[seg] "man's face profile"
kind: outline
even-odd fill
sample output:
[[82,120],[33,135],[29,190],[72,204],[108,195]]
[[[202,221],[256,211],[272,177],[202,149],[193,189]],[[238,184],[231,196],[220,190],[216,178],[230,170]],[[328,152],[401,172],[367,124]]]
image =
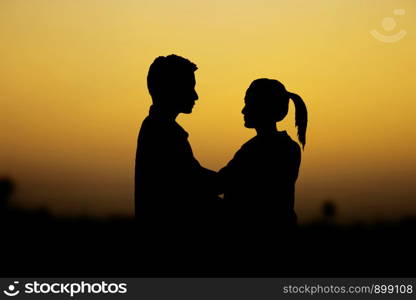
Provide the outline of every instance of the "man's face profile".
[[188,114],[191,113],[195,102],[198,98],[195,88],[196,82],[194,73],[198,69],[196,65],[187,59],[173,54],[165,57],[161,56],[157,57],[150,66],[147,78],[148,88],[154,104],[165,109],[175,114],[184,113]]
[[172,96],[176,110],[180,113],[184,113],[187,114],[191,113],[197,99],[198,99],[198,95],[195,89],[196,81],[194,72],[186,72],[179,77],[176,84],[172,89]]

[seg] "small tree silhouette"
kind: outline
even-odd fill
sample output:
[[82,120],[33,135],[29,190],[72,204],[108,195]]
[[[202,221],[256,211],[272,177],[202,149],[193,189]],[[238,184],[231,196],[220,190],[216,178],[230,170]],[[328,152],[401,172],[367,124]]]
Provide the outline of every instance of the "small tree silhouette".
[[9,204],[9,200],[14,190],[14,185],[13,181],[9,178],[0,178],[0,213],[3,213],[8,208]]
[[322,206],[322,212],[324,220],[329,223],[330,222],[332,222],[336,215],[336,207],[335,202],[331,199],[327,199],[329,200],[325,200]]

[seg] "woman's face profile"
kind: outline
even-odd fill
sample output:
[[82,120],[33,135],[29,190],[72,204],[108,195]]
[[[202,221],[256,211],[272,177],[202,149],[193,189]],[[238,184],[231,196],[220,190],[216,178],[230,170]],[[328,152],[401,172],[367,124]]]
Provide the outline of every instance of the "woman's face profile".
[[242,111],[244,118],[244,124],[246,128],[257,128],[267,126],[282,120],[286,115],[288,111],[288,97],[282,84],[275,80],[259,79],[253,82],[247,90],[244,99],[245,105]]
[[249,95],[247,93],[244,100],[245,104],[242,110],[242,114],[244,115],[244,126],[247,128],[255,128],[262,124],[267,123],[273,122],[274,116],[273,118],[273,113],[261,99],[255,98],[253,94]]

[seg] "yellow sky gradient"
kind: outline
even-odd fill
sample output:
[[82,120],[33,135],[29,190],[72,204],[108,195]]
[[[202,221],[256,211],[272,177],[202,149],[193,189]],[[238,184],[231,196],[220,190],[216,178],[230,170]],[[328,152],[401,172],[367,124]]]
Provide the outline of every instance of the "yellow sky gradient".
[[[169,1],[97,0],[1,0],[0,5],[0,85],[1,119],[0,175],[14,177],[17,187],[14,203],[30,207],[46,206],[55,213],[90,214],[133,214],[134,161],[137,133],[141,122],[147,113],[150,102],[145,81],[148,67],[156,56],[174,53],[188,58],[198,65],[196,88],[200,98],[192,115],[182,115],[177,119],[189,133],[195,155],[204,166],[217,170],[227,163],[242,144],[255,134],[244,127],[241,112],[245,91],[252,80],[262,77],[275,78],[284,83],[288,90],[300,94],[306,102],[309,112],[307,140],[297,187],[296,209],[302,222],[318,214],[322,199],[332,197],[338,206],[340,219],[389,218],[416,213],[416,130],[413,123],[416,115],[416,38],[416,3],[412,0],[347,1],[335,0],[258,0],[202,1],[180,0]],[[369,34],[374,28],[387,36],[406,29],[407,35],[397,43],[382,43]],[[294,112],[292,106],[288,116],[281,126],[295,138]],[[394,17],[398,26],[390,31],[383,30],[381,23],[384,17]],[[396,8],[405,9],[405,15],[398,16],[393,13]]]

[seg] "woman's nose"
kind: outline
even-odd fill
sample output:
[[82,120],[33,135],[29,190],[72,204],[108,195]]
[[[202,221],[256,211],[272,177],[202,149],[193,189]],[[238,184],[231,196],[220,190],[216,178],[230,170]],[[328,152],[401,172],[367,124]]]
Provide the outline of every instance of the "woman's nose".
[[196,91],[194,91],[194,99],[195,101],[199,99],[199,97]]

